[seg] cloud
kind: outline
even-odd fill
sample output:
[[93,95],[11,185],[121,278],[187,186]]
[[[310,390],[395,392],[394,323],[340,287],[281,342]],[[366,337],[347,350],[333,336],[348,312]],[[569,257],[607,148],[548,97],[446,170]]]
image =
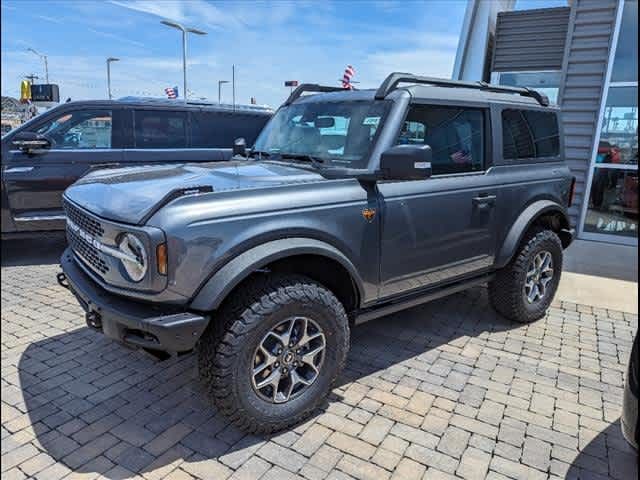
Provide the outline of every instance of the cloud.
[[129,0],[125,1],[117,0],[111,0],[110,3],[127,9],[136,11],[180,22],[185,20],[184,9],[185,2],[170,0],[157,1],[149,0]]

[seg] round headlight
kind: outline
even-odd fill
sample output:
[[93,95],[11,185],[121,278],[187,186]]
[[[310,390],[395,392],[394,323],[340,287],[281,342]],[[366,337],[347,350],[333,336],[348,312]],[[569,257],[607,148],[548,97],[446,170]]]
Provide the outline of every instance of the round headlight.
[[148,266],[147,254],[143,244],[137,237],[128,233],[122,236],[118,244],[118,247],[120,251],[128,255],[129,258],[121,258],[122,264],[130,278],[134,281],[137,282],[143,279],[146,273]]

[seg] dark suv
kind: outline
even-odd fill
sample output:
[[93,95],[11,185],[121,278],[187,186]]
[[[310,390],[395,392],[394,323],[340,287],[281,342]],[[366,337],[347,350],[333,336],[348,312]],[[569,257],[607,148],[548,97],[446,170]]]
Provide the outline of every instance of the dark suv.
[[530,322],[545,316],[561,277],[563,250],[573,241],[567,213],[574,181],[564,161],[559,111],[543,96],[532,90],[393,74],[376,90],[348,91],[302,84],[274,115],[249,152],[238,144],[233,161],[214,164],[103,171],[88,175],[65,191],[69,249],[63,253],[60,283],[71,288],[86,311],[87,325],[114,339],[157,354],[197,349],[199,371],[219,409],[245,430],[268,433],[294,424],[309,415],[324,399],[345,362],[353,325],[488,282],[491,302],[500,313],[518,322]]
[[250,146],[273,113],[270,108],[254,106],[236,106],[154,99],[128,97],[119,100],[107,101],[82,101],[66,103],[46,112],[2,137],[2,235],[6,237],[29,233],[64,229],[65,219],[62,204],[62,194],[67,187],[90,170],[133,165],[188,162],[202,162],[228,160],[231,156],[231,148],[236,137],[244,137]]

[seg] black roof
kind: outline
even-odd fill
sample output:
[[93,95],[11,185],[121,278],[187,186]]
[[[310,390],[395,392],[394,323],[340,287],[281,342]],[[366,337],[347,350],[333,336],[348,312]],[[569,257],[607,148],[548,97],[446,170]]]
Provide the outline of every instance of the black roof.
[[180,100],[173,100],[160,98],[138,97],[129,96],[111,100],[81,100],[60,104],[59,106],[72,104],[93,105],[97,107],[101,107],[113,105],[148,106],[182,110],[187,109],[204,109],[212,111],[243,113],[262,115],[272,115],[274,111],[271,107],[265,106],[237,104],[235,106],[230,104],[221,104],[210,102],[189,100],[186,104]]

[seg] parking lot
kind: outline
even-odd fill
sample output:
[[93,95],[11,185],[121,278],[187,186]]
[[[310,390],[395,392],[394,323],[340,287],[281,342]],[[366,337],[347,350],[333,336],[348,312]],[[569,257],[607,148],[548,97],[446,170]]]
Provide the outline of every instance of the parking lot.
[[230,426],[210,404],[197,381],[193,356],[189,355],[159,363],[147,355],[123,347],[84,327],[84,315],[70,293],[56,284],[57,260],[65,242],[55,239],[3,243],[2,262],[2,479],[110,478],[185,479],[315,479],[527,478],[612,478],[622,480],[637,478],[636,455],[621,436],[619,422],[624,372],[638,316],[589,306],[557,302],[545,318],[530,325],[518,325],[497,316],[489,306],[485,289],[479,288],[356,327],[347,369],[324,409],[303,425],[269,438],[248,436]]

